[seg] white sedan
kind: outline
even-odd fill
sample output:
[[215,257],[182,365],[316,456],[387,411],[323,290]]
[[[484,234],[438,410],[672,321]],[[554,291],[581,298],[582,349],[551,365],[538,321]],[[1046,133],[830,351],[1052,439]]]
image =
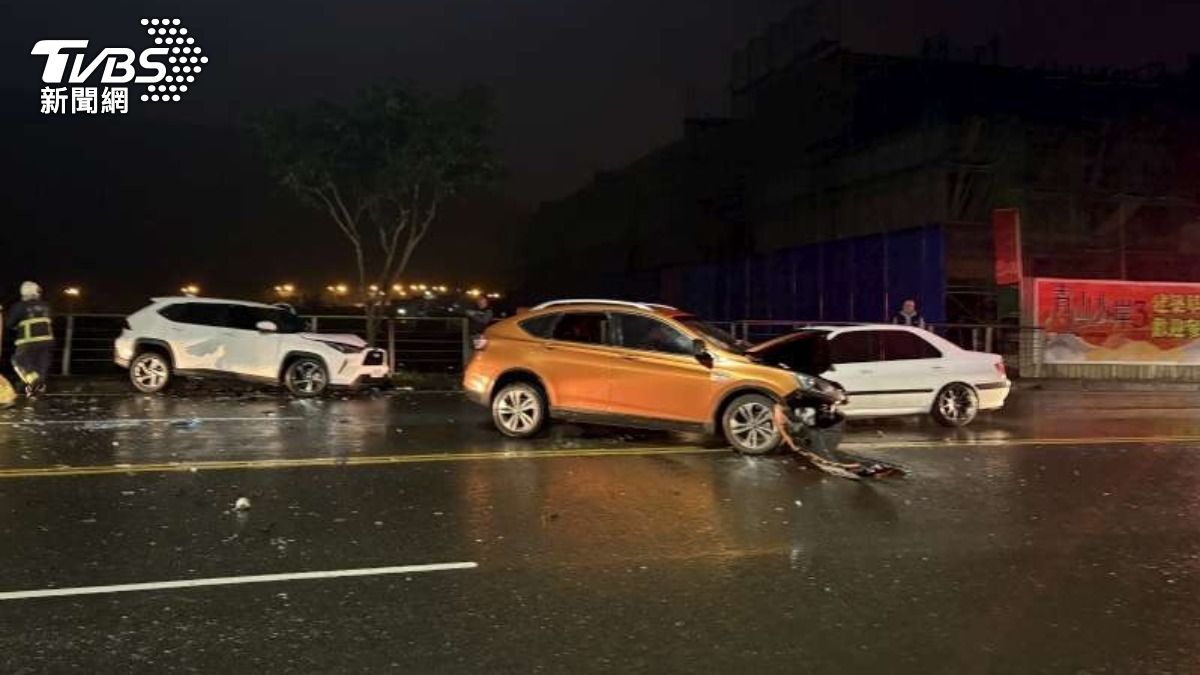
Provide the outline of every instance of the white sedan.
[[764,362],[835,381],[845,388],[849,401],[843,410],[847,417],[870,417],[919,414],[931,414],[938,423],[949,426],[966,426],[979,411],[1002,408],[1011,387],[1000,355],[965,350],[926,330],[899,325],[865,324],[847,326],[815,326],[757,345],[749,350],[749,354]]

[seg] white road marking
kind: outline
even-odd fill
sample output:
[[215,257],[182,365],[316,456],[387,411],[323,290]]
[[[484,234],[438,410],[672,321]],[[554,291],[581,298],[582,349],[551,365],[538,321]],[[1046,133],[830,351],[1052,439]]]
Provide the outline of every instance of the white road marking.
[[37,598],[101,594],[231,585],[334,578],[423,573],[440,571],[474,569],[479,566],[474,561],[429,564],[308,572],[208,578],[184,580],[83,587],[42,589],[22,591],[0,592],[0,601],[17,600]]
[[245,422],[292,421],[304,420],[299,416],[273,416],[263,415],[255,417],[206,417],[184,418],[115,418],[93,419],[63,420],[38,420],[34,419],[26,420],[0,421],[0,426],[98,426],[102,427],[106,425],[119,426],[129,426],[141,424],[185,424],[194,422],[201,423]]

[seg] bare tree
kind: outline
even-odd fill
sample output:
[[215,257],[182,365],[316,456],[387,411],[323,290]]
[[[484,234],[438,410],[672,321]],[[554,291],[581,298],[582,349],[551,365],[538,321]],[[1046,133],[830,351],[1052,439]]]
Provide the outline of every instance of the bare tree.
[[431,96],[402,85],[368,87],[349,106],[322,101],[296,109],[276,111],[264,117],[255,125],[271,166],[282,183],[311,205],[325,211],[351,247],[358,273],[358,286],[368,321],[368,341],[375,341],[382,296],[368,290],[373,283],[385,293],[406,270],[418,246],[430,230],[446,200],[466,190],[483,186],[497,175],[498,166],[491,140],[495,117],[490,92],[480,88],[466,89],[450,97]]

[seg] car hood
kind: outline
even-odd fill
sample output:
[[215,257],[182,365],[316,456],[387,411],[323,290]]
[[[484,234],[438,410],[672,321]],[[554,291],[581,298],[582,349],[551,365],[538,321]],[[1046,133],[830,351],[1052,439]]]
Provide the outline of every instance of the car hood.
[[332,334],[310,333],[300,333],[301,338],[322,342],[330,342],[337,343],[349,346],[362,348],[367,346],[367,342],[355,334]]

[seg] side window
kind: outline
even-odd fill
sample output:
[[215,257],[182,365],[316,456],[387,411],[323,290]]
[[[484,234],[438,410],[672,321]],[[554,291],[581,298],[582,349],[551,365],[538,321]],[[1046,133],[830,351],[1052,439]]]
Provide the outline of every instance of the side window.
[[191,304],[177,304],[169,305],[158,310],[159,314],[170,321],[180,323],[188,323],[187,314],[187,309]]
[[620,313],[615,315],[619,322],[622,346],[630,349],[687,355],[692,353],[690,338],[667,324],[654,318],[633,314]]
[[274,321],[278,324],[276,317],[272,315],[272,311],[254,307],[238,305],[229,306],[229,326],[236,329],[247,330],[256,330],[257,323],[261,321]]
[[522,321],[518,324],[525,332],[534,337],[544,339],[548,339],[552,336],[555,325],[562,313],[550,313]]
[[852,331],[837,335],[831,341],[830,347],[832,362],[836,364],[879,361],[881,358],[877,336],[877,331]]
[[184,322],[191,324],[218,327],[229,327],[229,306],[215,303],[189,303],[185,312]]
[[909,332],[896,330],[882,332],[881,336],[884,356],[886,360],[908,360],[938,358],[942,356],[941,352],[928,342],[919,336]]
[[607,344],[607,316],[603,313],[564,313],[553,328],[553,336],[555,340],[593,344]]

